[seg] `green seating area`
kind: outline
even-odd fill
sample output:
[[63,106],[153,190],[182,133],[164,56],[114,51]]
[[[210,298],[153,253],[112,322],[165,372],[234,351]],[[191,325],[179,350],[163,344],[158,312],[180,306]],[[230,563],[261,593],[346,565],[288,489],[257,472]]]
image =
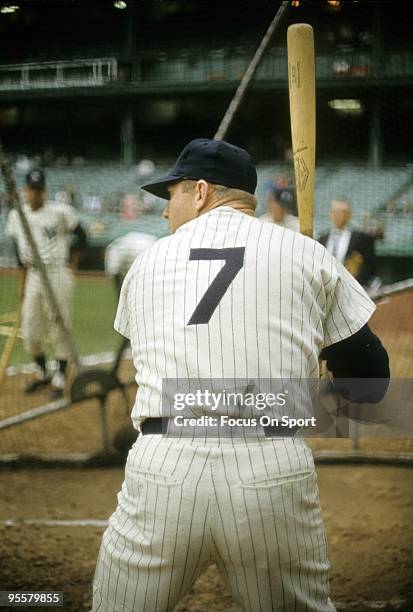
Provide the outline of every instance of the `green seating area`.
[[[316,173],[315,200],[315,236],[319,235],[329,227],[329,204],[333,197],[349,198],[353,205],[353,226],[368,230],[381,224],[384,229],[384,238],[376,243],[377,254],[384,256],[413,256],[413,217],[408,209],[403,210],[402,203],[409,199],[413,202],[412,169],[408,167],[401,167],[377,169],[342,164],[334,167],[319,166]],[[120,217],[119,211],[120,201],[124,194],[143,195],[135,168],[126,168],[113,163],[79,167],[51,168],[47,169],[48,191],[51,200],[60,192],[69,191],[73,193],[75,204],[88,231],[90,245],[103,247],[116,238],[130,231],[142,231],[161,237],[168,234],[167,222],[160,217],[165,202],[156,198],[144,200],[148,210],[130,222]],[[258,204],[257,215],[265,213],[265,187],[268,182],[281,175],[293,176],[292,167],[285,164],[268,164],[259,165],[257,196]],[[7,211],[3,209],[0,216],[0,265],[9,265],[13,258],[10,242],[4,234]],[[399,194],[395,212],[386,210],[385,206],[395,195]],[[168,166],[157,166],[155,176],[160,176],[168,170]],[[23,182],[23,177],[15,177],[19,187]],[[5,190],[0,180],[0,192]]]

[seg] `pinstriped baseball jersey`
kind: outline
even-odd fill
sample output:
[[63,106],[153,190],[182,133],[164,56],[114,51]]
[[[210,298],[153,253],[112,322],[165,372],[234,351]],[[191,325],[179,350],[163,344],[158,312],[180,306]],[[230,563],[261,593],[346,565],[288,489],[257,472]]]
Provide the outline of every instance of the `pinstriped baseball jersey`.
[[[143,433],[130,450],[116,510],[103,537],[94,580],[93,612],[170,612],[209,563],[217,562],[226,584],[236,601],[248,612],[332,612],[334,607],[329,599],[328,560],[312,454],[302,437],[248,439],[236,438],[179,440]],[[293,231],[268,224],[224,205],[183,225],[170,237],[162,239],[135,260],[124,281],[114,327],[130,339],[139,387],[132,416],[136,426],[142,418],[162,416],[162,379],[308,378],[318,376],[318,356],[322,348],[352,335],[368,321],[375,307],[360,286],[320,244]]]
[[115,276],[119,274],[125,276],[131,265],[136,257],[156,242],[157,238],[153,235],[141,232],[128,232],[128,233],[114,240],[106,247],[105,254],[105,273],[109,276]]
[[[70,326],[70,305],[73,288],[73,280],[66,267],[68,263],[71,231],[75,229],[79,222],[76,210],[70,205],[47,202],[39,210],[32,210],[29,205],[24,205],[24,211],[41,259],[46,267],[51,284],[66,326]],[[54,346],[56,359],[67,360],[70,356],[70,347],[67,342],[65,335],[57,324],[52,310],[48,302],[48,297],[39,271],[31,266],[33,262],[33,255],[22,226],[17,210],[14,209],[10,212],[5,232],[15,240],[22,263],[29,268],[25,284],[22,319],[22,329],[25,348],[34,354],[40,354],[46,331],[50,333]]]
[[[79,222],[77,212],[73,207],[63,204],[58,205],[49,202],[34,212],[29,205],[24,205],[24,211],[32,232],[40,257],[45,264],[55,267],[66,266],[68,257],[70,242],[69,236],[71,231],[75,229]],[[23,264],[28,265],[33,262],[32,253],[16,210],[11,210],[6,227],[6,233],[16,240],[20,258]]]
[[139,387],[132,416],[136,424],[141,417],[161,416],[162,378],[309,378],[318,376],[318,355],[323,348],[355,333],[368,321],[375,307],[362,288],[343,267],[316,241],[275,225],[268,224],[224,205],[181,226],[172,236],[162,239],[135,260],[124,281],[115,322],[115,329],[131,340],[137,382]]

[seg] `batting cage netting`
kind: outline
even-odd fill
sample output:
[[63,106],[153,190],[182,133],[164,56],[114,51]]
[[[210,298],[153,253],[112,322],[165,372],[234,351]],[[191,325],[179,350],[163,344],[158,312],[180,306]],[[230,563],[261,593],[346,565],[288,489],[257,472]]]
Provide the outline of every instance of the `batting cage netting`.
[[[13,203],[4,180],[0,179],[0,453],[0,461],[11,462],[22,458],[85,461],[102,452],[111,457],[121,433],[127,426],[136,388],[129,351],[113,328],[119,286],[117,282],[132,260],[122,264],[121,238],[135,234],[135,241],[168,236],[168,227],[161,215],[165,202],[141,190],[141,185],[166,173],[185,143],[195,137],[213,137],[254,54],[263,42],[264,32],[223,47],[219,36],[209,45],[148,46],[140,53],[139,78],[147,94],[117,101],[112,95],[77,95],[73,104],[73,89],[91,79],[104,85],[127,79],[122,64],[115,57],[86,59],[82,62],[37,62],[23,74],[18,64],[0,70],[0,89],[12,88],[18,82],[26,83],[27,93],[36,86],[49,87],[57,80],[72,93],[52,101],[32,100],[29,106],[1,110],[3,152],[23,204],[25,176],[31,169],[41,166],[46,175],[48,201],[74,207],[87,234],[87,247],[75,272],[70,333],[81,368],[69,367],[63,398],[51,401],[48,387],[29,395],[23,391],[33,376],[33,366],[21,340],[21,300],[19,296],[19,270],[15,250],[6,229]],[[344,42],[328,50],[329,30],[335,18],[326,14],[319,30],[315,29],[317,76],[317,157],[315,187],[314,232],[316,239],[330,230],[330,201],[343,200],[352,205],[352,227],[373,237],[378,262],[367,288],[378,307],[370,324],[388,349],[393,379],[413,379],[412,285],[413,237],[413,169],[407,130],[411,86],[401,80],[392,88],[385,87],[384,79],[412,73],[411,56],[396,49],[378,58],[370,50],[367,31],[355,46],[346,41],[352,33],[340,32]],[[271,33],[260,64],[254,67],[240,106],[234,108],[225,138],[248,149],[258,162],[257,216],[266,213],[268,188],[287,189],[294,185],[288,103],[285,30],[296,17],[291,12]],[[363,437],[363,426],[355,423],[348,438],[309,441],[318,457],[328,459],[376,459],[408,461],[413,460],[413,439],[401,433],[388,438]],[[44,335],[51,372],[57,368],[46,329]],[[372,91],[365,86],[369,78],[383,79],[383,85]],[[33,128],[28,139],[23,134],[29,116]],[[22,128],[12,141],[10,128],[20,123]],[[58,278],[52,289],[59,294]],[[230,91],[222,84],[232,82]]]

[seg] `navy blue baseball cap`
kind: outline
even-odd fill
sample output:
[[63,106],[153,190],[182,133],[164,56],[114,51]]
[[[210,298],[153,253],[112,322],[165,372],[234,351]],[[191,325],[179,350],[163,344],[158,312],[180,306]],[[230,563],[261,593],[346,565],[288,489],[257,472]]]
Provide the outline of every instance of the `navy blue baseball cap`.
[[277,202],[284,208],[290,209],[294,211],[296,208],[296,199],[295,190],[292,188],[287,188],[283,189],[279,188],[272,184],[267,186],[267,194],[271,195],[273,199]]
[[161,198],[169,199],[168,185],[181,180],[198,180],[202,179],[208,182],[238,189],[254,194],[257,182],[257,176],[254,163],[248,151],[224,141],[205,139],[198,138],[193,140],[186,145],[180,154],[169,174],[149,184],[142,186],[143,189]]
[[33,168],[26,176],[26,184],[29,188],[33,189],[42,190],[45,188],[46,181],[44,172],[39,168]]

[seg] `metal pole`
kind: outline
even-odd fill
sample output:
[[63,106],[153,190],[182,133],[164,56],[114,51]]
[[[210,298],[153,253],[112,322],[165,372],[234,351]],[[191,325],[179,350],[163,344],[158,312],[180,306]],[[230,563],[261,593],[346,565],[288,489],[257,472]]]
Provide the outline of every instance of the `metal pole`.
[[121,148],[122,164],[126,166],[130,166],[134,162],[135,156],[135,148],[134,125],[134,118],[131,110],[126,110],[122,118],[121,123]]
[[382,166],[382,151],[383,149],[381,125],[382,121],[382,110],[380,101],[375,97],[372,101],[372,105],[370,123],[369,157],[368,162],[369,167],[378,168]]
[[225,136],[236,112],[243,98],[249,84],[258,66],[261,61],[266,50],[273,37],[274,33],[289,5],[289,1],[283,1],[270,25],[267,30],[246,71],[242,78],[235,94],[222,120],[214,137],[217,140],[222,140]]

